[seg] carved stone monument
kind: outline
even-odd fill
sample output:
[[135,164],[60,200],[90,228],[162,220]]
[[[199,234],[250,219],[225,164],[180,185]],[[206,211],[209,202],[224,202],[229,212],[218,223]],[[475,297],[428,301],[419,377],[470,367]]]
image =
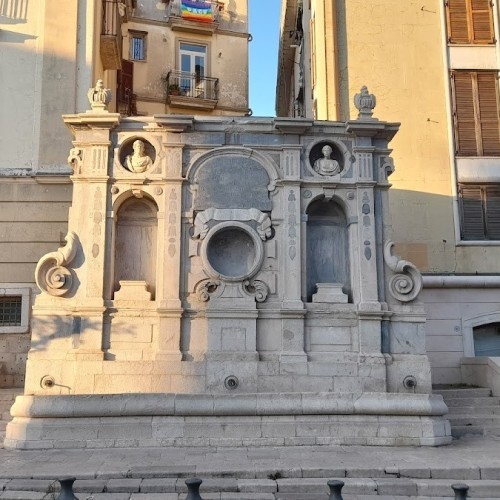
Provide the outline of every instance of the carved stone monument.
[[66,246],[39,259],[36,279],[41,291],[33,310],[33,334],[24,395],[16,399],[4,446],[9,447],[103,446],[153,446],[366,444],[371,445],[441,445],[451,440],[443,398],[431,394],[430,369],[424,346],[425,313],[417,298],[423,282],[415,266],[394,256],[391,238],[388,177],[394,170],[388,146],[399,126],[372,118],[375,100],[365,88],[356,100],[361,116],[346,123],[322,122],[320,126],[303,119],[212,119],[164,115],[131,120],[104,110],[107,93],[97,87],[89,92],[94,111],[63,117],[75,139],[68,160],[73,169],[73,198]]

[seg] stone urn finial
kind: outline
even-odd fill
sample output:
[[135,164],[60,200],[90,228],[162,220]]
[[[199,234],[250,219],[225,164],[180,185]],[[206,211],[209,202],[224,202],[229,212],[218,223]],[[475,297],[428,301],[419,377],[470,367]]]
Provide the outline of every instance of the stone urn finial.
[[358,116],[358,120],[372,120],[373,110],[376,105],[376,99],[375,95],[369,93],[367,86],[363,86],[360,91],[360,93],[356,94],[354,98],[354,103],[359,112]]
[[101,112],[107,111],[107,106],[111,101],[112,95],[110,89],[105,89],[102,79],[98,79],[94,88],[90,88],[87,94],[92,110],[92,111]]

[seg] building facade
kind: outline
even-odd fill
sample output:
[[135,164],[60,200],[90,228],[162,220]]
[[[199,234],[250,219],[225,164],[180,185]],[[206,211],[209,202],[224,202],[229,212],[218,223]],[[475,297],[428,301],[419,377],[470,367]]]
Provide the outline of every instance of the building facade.
[[72,192],[67,161],[71,140],[61,119],[61,114],[81,112],[88,108],[87,91],[100,78],[114,95],[110,109],[125,115],[150,115],[167,113],[217,115],[244,115],[248,113],[248,25],[246,0],[232,0],[221,2],[168,0],[138,3],[134,0],[71,0],[63,2],[52,0],[3,0],[0,7],[0,65],[2,101],[0,179],[0,386],[23,386],[25,362],[30,343],[30,309],[37,289],[34,283],[35,266],[41,255],[57,247],[64,241]]
[[434,383],[464,383],[460,359],[478,356],[498,356],[500,349],[499,277],[500,215],[500,150],[498,72],[500,68],[499,6],[487,0],[380,1],[369,4],[356,0],[288,0],[283,3],[277,94],[277,115],[282,116],[301,116],[317,120],[348,120],[355,111],[348,97],[366,84],[379,99],[378,114],[401,123],[400,133],[391,144],[397,168],[391,179],[390,205],[393,216],[393,236],[398,254],[415,263],[424,272],[424,290],[422,296],[427,311],[426,344],[432,366]]

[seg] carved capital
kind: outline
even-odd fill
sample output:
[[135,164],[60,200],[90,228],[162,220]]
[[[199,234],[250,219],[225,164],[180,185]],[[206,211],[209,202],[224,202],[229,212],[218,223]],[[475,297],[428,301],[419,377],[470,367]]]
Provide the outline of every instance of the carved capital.
[[389,280],[389,291],[394,298],[402,302],[410,302],[416,299],[422,288],[423,282],[421,274],[417,267],[410,262],[402,259],[392,254],[392,249],[395,242],[387,241],[384,247],[384,260],[388,267],[395,273]]
[[70,290],[73,283],[73,277],[71,271],[67,267],[75,257],[77,252],[77,237],[75,233],[70,230],[65,239],[67,243],[64,247],[60,247],[57,251],[46,254],[39,261],[36,267],[35,274],[36,283],[41,291],[53,296],[63,296]]

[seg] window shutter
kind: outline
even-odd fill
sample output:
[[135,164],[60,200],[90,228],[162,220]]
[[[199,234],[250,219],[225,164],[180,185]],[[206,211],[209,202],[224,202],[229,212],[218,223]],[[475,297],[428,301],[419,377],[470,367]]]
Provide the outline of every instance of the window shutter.
[[471,0],[471,6],[472,38],[472,43],[494,43],[494,36],[492,10],[490,0]]
[[496,73],[485,73],[477,72],[478,101],[482,142],[482,155],[500,155],[500,128],[498,106],[498,100],[497,77]]
[[486,216],[486,229],[488,238],[494,240],[500,240],[500,187],[486,187],[486,208],[485,212]]
[[471,156],[477,156],[478,150],[476,136],[476,124],[474,108],[474,95],[472,78],[472,74],[468,72],[455,72],[453,75],[455,106],[456,136],[456,147],[458,155]]
[[483,207],[481,193],[481,188],[478,186],[460,186],[461,209],[462,215],[461,219],[462,227],[462,239],[467,240],[485,240]]
[[448,0],[447,5],[448,27],[448,34],[449,42],[454,43],[470,43],[470,39],[468,25],[467,0]]

